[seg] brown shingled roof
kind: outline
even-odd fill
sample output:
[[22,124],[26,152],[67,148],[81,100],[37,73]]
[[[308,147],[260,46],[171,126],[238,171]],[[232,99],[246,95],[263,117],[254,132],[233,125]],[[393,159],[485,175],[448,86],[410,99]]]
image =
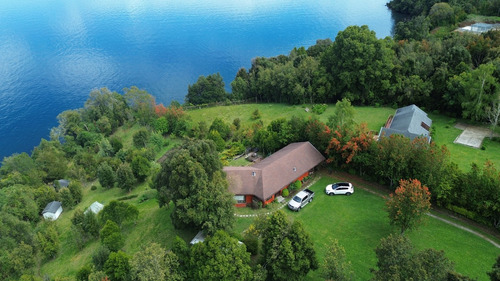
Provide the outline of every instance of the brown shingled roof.
[[229,184],[229,191],[234,194],[247,195],[253,195],[264,201],[295,180],[325,160],[322,154],[309,142],[299,142],[290,144],[258,163],[252,166],[242,167],[224,167]]

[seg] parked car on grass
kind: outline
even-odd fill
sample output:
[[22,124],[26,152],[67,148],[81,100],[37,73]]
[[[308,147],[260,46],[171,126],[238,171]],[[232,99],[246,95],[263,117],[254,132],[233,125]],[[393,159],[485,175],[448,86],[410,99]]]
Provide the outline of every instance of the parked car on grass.
[[326,186],[325,191],[327,195],[346,195],[348,196],[353,194],[354,192],[354,188],[352,184],[348,182],[340,182],[336,183],[330,184]]
[[298,193],[293,198],[288,204],[289,209],[293,210],[294,211],[298,211],[303,207],[313,200],[314,196],[314,192],[308,189],[304,189]]

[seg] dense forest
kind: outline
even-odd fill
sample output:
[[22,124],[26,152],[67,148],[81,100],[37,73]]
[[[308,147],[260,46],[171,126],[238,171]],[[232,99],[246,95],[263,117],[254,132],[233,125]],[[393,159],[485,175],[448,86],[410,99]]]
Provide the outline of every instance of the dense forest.
[[[174,101],[168,106],[157,104],[153,96],[137,87],[125,88],[123,94],[102,89],[92,91],[83,108],[63,112],[58,116],[59,126],[51,130],[50,140],[42,140],[30,155],[23,153],[4,158],[0,170],[0,279],[8,280],[302,280],[310,270],[323,269],[325,279],[349,280],[349,274],[319,263],[307,231],[299,221],[289,221],[283,211],[257,220],[242,234],[234,234],[233,197],[227,191],[227,182],[221,168],[231,158],[250,148],[258,148],[263,155],[268,155],[292,142],[309,141],[327,157],[326,169],[342,169],[387,186],[395,192],[401,179],[417,179],[429,190],[429,201],[496,230],[500,227],[500,171],[489,162],[462,172],[450,159],[448,149],[422,139],[410,140],[401,136],[383,138],[377,142],[365,124],[354,123],[354,105],[389,106],[395,107],[414,104],[431,111],[496,125],[500,114],[500,30],[480,34],[453,32],[442,35],[435,31],[444,26],[455,27],[472,13],[500,16],[499,0],[455,1],[446,2],[393,0],[387,5],[393,10],[407,14],[409,18],[396,24],[394,38],[378,39],[368,26],[351,26],[340,32],[334,39],[318,40],[315,46],[295,48],[288,54],[270,58],[254,58],[250,70],[240,69],[231,83],[232,93],[226,93],[222,77],[218,74],[200,77],[197,82],[189,86],[185,106],[238,101],[266,103],[311,104],[314,114],[321,114],[328,103],[335,104],[335,110],[326,123],[314,117],[307,119],[296,116],[272,120],[265,126],[257,109],[252,115],[253,124],[243,127],[238,117],[230,124],[217,117],[212,123],[191,121],[180,104]],[[172,241],[170,250],[158,244],[147,245],[135,253],[122,252],[126,238],[124,228],[132,228],[139,215],[138,207],[123,200],[111,200],[97,216],[78,207],[86,190],[121,188],[129,192],[140,185],[147,185],[154,191],[150,197],[156,199],[160,208],[172,208],[171,223],[177,228],[203,229],[208,236],[206,241],[190,247],[180,238]],[[453,264],[440,252],[431,250],[415,251],[406,236],[389,236],[375,249],[378,269],[373,270],[374,280],[387,280],[397,274],[401,280],[425,276],[429,280],[471,280],[453,271]],[[39,267],[60,255],[62,235],[54,222],[43,220],[40,215],[47,203],[60,200],[66,210],[74,210],[67,236],[78,251],[82,251],[91,243],[98,241],[100,246],[92,255],[91,262],[78,270],[75,277],[40,275]],[[336,262],[342,261],[342,248],[334,243],[327,257]],[[116,133],[123,129],[137,128],[129,139]],[[498,280],[500,259],[490,273],[491,280]],[[71,179],[68,188],[58,186],[58,179]],[[395,266],[387,261],[392,259],[405,261]]]

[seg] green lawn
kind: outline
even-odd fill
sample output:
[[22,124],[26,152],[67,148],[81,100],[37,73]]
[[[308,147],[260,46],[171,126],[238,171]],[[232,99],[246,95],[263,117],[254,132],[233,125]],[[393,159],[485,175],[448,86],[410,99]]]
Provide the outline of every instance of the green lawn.
[[[340,244],[346,249],[347,260],[351,260],[356,280],[367,280],[371,278],[370,268],[374,268],[376,264],[374,250],[380,239],[397,230],[390,226],[385,209],[385,200],[381,197],[357,187],[354,196],[327,196],[324,192],[324,188],[327,184],[339,180],[326,176],[310,187],[316,194],[312,203],[299,212],[294,212],[284,209],[291,219],[300,220],[308,230],[314,243],[319,261],[323,260],[327,243],[330,238],[338,239]],[[486,272],[490,270],[496,258],[500,254],[500,250],[489,243],[467,232],[435,219],[429,217],[419,229],[407,233],[417,249],[432,248],[445,251],[447,257],[456,264],[455,268],[459,272],[481,280],[488,280]],[[237,232],[243,231],[251,222],[252,218],[239,218],[235,228]],[[307,280],[321,280],[320,271],[314,271],[307,276]]]
[[433,121],[432,127],[435,132],[433,139],[438,145],[446,145],[450,153],[451,159],[454,162],[464,171],[468,171],[472,162],[474,162],[481,166],[488,160],[492,161],[495,165],[495,167],[500,168],[500,142],[492,142],[487,138],[483,143],[487,149],[484,150],[478,149],[458,144],[452,143],[461,133],[463,131],[454,127],[456,123],[454,119],[440,115],[433,114],[429,114],[429,116]]
[[[294,106],[282,104],[245,104],[241,105],[237,105],[213,107],[186,111],[194,122],[205,121],[210,125],[213,120],[217,117],[227,122],[232,123],[235,118],[240,118],[242,126],[248,126],[254,122],[251,118],[253,112],[258,109],[261,114],[261,119],[266,126],[273,120],[280,118],[284,118],[289,119],[293,116],[297,116],[307,118],[314,116],[318,117],[321,121],[326,122],[334,109],[334,105],[329,105],[325,112],[320,115],[315,114],[310,111],[306,113],[305,108],[311,109],[312,105],[296,105]],[[367,122],[370,130],[379,131],[381,126],[383,126],[389,115],[394,113],[395,110],[390,108],[356,107],[356,114],[355,119],[357,123]]]

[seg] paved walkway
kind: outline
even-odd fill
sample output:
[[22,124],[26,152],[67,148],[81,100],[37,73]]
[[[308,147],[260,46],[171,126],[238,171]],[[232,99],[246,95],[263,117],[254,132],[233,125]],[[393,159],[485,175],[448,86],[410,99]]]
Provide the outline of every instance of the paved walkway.
[[454,127],[464,131],[453,141],[456,143],[468,146],[475,148],[480,148],[482,143],[483,139],[491,134],[491,130],[486,128],[459,123],[457,123]]

